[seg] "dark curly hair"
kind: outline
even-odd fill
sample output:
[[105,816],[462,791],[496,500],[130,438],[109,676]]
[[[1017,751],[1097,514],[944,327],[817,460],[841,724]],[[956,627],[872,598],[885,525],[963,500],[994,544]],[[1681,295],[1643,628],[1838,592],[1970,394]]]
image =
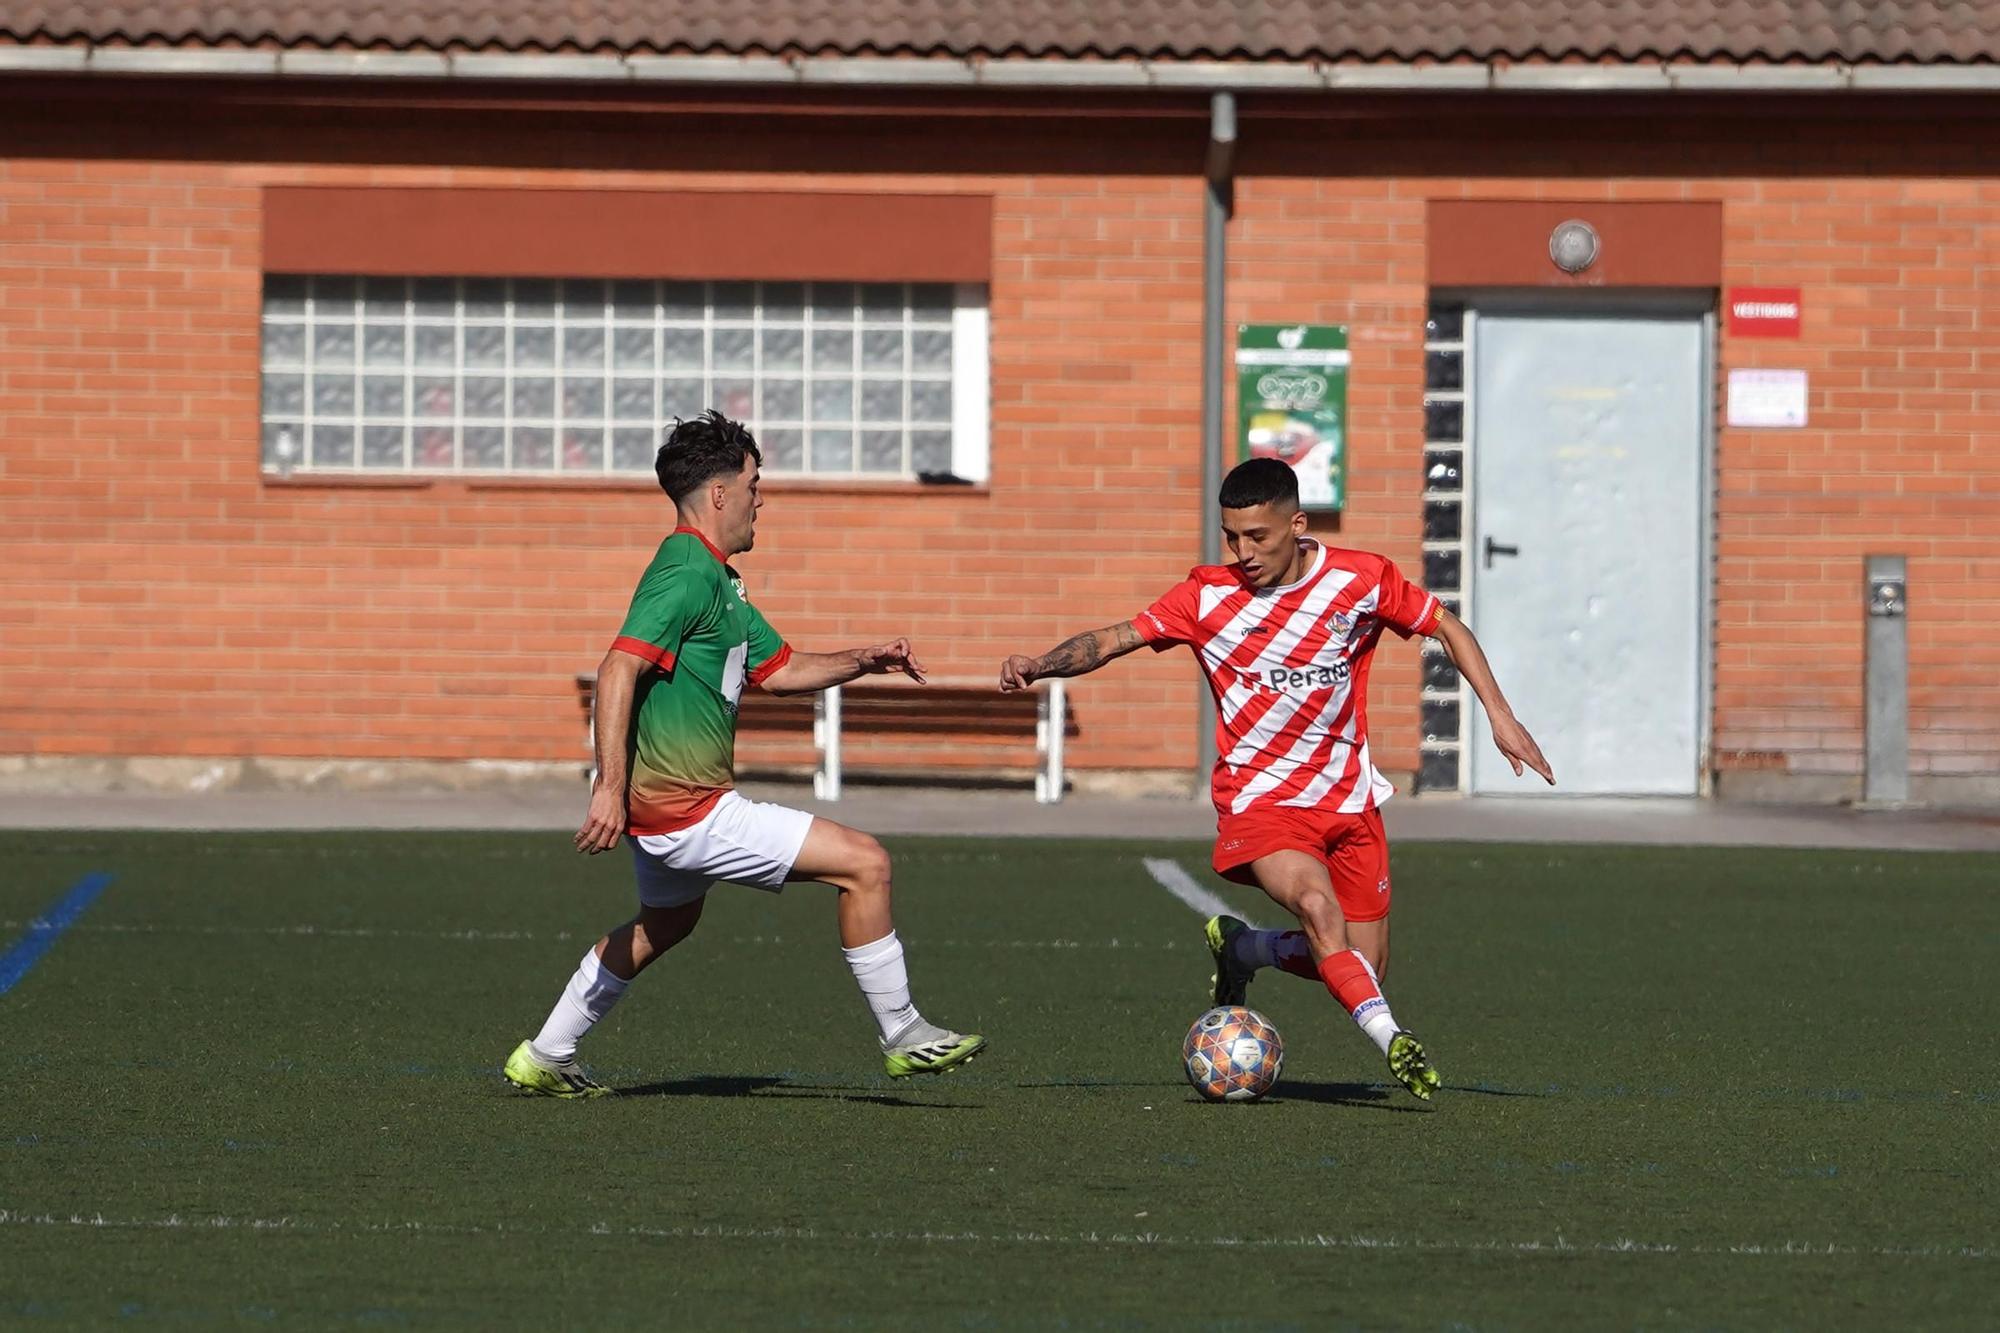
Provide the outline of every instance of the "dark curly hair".
[[1299,491],[1296,471],[1288,464],[1276,458],[1255,458],[1239,464],[1224,479],[1218,495],[1219,507],[1226,509],[1242,509],[1268,503],[1277,503],[1283,508],[1298,507]]
[[656,455],[655,471],[661,487],[677,506],[689,495],[719,475],[733,476],[742,470],[746,458],[761,460],[761,453],[751,432],[742,424],[724,417],[718,410],[711,409],[696,418],[676,421]]

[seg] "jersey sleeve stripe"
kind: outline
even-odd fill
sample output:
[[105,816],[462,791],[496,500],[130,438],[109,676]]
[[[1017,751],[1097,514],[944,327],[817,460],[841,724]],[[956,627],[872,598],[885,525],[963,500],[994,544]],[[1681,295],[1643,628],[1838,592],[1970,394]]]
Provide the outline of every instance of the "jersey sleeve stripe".
[[1433,595],[1427,595],[1428,604],[1414,631],[1417,635],[1428,637],[1436,633],[1443,611],[1442,603]]
[[672,670],[676,660],[675,654],[662,646],[627,636],[619,636],[613,641],[612,648],[639,658],[664,671]]
[[764,662],[750,669],[747,677],[751,684],[761,686],[766,679],[784,666],[792,658],[792,648],[787,644],[781,643],[777,651]]

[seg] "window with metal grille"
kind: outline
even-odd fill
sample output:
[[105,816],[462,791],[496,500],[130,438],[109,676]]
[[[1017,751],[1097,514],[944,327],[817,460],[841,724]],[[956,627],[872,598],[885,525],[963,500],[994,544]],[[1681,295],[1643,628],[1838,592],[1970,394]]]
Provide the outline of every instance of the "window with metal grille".
[[752,427],[772,475],[888,479],[946,475],[977,481],[987,476],[988,386],[985,291],[973,285],[330,277],[272,275],[263,289],[262,459],[270,472],[453,473],[549,476],[649,474],[665,428],[712,407]]

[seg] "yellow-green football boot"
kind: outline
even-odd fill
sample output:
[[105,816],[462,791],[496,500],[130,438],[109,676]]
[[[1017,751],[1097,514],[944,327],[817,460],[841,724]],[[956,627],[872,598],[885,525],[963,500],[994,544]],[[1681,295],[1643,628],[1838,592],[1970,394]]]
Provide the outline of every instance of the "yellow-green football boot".
[[1247,923],[1230,915],[1219,915],[1208,918],[1204,929],[1205,939],[1214,961],[1214,971],[1211,977],[1211,1006],[1239,1006],[1246,1003],[1247,986],[1254,972],[1235,963],[1231,957],[1231,945],[1235,938],[1248,928]]
[[1387,1054],[1387,1063],[1392,1074],[1414,1095],[1426,1101],[1430,1100],[1434,1091],[1441,1086],[1440,1075],[1430,1063],[1421,1042],[1412,1034],[1406,1031],[1398,1031],[1392,1038]]
[[536,1052],[530,1041],[524,1040],[514,1049],[503,1067],[503,1076],[518,1088],[533,1094],[573,1099],[598,1097],[612,1093],[612,1089],[593,1080],[574,1059],[559,1063],[548,1061]]
[[986,1047],[986,1039],[980,1034],[963,1034],[919,1021],[900,1033],[895,1043],[883,1042],[885,1069],[890,1077],[903,1078],[918,1074],[932,1074],[949,1072],[970,1061]]

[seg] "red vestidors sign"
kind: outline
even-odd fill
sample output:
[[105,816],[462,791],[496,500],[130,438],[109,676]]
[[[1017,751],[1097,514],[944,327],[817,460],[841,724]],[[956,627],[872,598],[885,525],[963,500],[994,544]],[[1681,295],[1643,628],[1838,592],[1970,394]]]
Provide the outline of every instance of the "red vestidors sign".
[[1781,338],[1796,338],[1800,336],[1802,310],[1801,289],[1796,287],[1739,287],[1727,289],[1726,297],[1727,331],[1731,336]]

